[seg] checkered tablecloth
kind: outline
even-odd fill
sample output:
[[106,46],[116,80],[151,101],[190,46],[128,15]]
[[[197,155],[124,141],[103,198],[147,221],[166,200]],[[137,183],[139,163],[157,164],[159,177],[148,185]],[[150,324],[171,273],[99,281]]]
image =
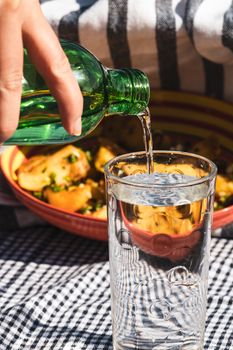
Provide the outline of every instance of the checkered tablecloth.
[[[92,241],[72,235],[58,229],[46,226],[36,227],[7,231],[1,230],[0,237],[0,350],[45,350],[112,349],[110,303],[108,250],[107,243]],[[233,349],[233,277],[232,260],[233,240],[220,239],[214,238],[212,242],[208,298],[208,307],[205,344],[205,349],[221,350]]]
[[[68,233],[47,225],[21,205],[13,196],[0,173],[0,350],[93,350],[112,349],[112,341],[108,252],[108,246],[106,242],[91,241]],[[205,350],[220,350],[233,349],[233,238],[232,234],[222,238],[212,238],[208,299],[205,345]]]

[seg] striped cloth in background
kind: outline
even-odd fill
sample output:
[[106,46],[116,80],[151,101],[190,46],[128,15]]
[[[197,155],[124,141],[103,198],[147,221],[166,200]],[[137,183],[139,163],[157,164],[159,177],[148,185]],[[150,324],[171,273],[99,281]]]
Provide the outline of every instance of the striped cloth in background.
[[59,36],[79,43],[93,52],[107,67],[134,67],[142,70],[149,75],[152,88],[160,88],[168,90],[187,91],[206,95],[233,102],[233,90],[232,86],[233,74],[233,0],[41,0],[42,10],[55,31]]

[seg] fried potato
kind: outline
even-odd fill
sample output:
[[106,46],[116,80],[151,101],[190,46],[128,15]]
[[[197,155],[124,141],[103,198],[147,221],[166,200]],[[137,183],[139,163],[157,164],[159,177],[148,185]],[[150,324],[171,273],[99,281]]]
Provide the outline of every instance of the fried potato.
[[[195,177],[200,178],[206,175],[207,173],[202,169],[193,167],[191,164],[186,164],[176,163],[172,165],[160,164],[154,162],[154,168],[155,172],[162,173],[182,174]],[[119,169],[121,169],[125,174],[126,175],[132,175],[136,174],[145,173],[147,172],[147,166],[143,164],[144,165],[138,164],[129,164],[122,162],[123,163],[119,163]]]
[[182,218],[180,213],[175,207],[167,209],[163,207],[158,207],[156,208],[144,206],[137,206],[137,219],[134,225],[143,230],[149,231],[154,234],[162,233],[171,234],[183,234],[192,230],[192,223],[190,219]]
[[206,200],[194,202],[189,205],[168,207],[155,207],[139,205],[135,205],[134,210],[135,217],[134,224],[137,227],[143,230],[145,230],[154,234],[171,234],[182,235],[192,231],[196,227],[202,222],[204,214],[206,210],[207,205]]
[[146,173],[147,171],[147,167],[146,165],[136,164],[129,164],[125,162],[120,162],[119,165],[119,170],[124,172],[125,175],[133,175],[142,173]]
[[72,145],[67,145],[51,155],[43,156],[33,156],[25,163],[21,165],[17,172],[18,182],[21,187],[29,191],[41,191],[44,187],[50,185],[53,181],[58,185],[67,184],[71,178],[74,182],[86,176],[90,168],[90,166],[86,154],[79,148]]
[[37,155],[39,156],[34,156],[30,158],[27,162],[22,164],[18,170],[17,173],[17,179],[20,186],[21,187],[29,191],[38,191],[42,190],[43,187],[49,185],[51,181],[51,180],[49,176],[45,171],[48,167],[48,159],[46,156],[42,155]]
[[59,208],[74,212],[79,210],[86,206],[88,201],[92,198],[91,187],[90,185],[86,184],[82,184],[78,186],[73,186],[63,190],[56,192],[53,191],[52,188],[46,188],[44,191],[44,195],[48,202],[49,203]]
[[227,177],[220,175],[217,176],[216,185],[216,194],[219,196],[223,196],[227,197],[231,195],[233,195],[233,181],[230,181]]
[[[127,128],[125,128],[125,119],[121,117],[114,124],[110,119],[106,121],[106,125],[103,124],[97,133],[98,137],[87,138],[81,142],[60,147],[56,152],[53,148],[53,153],[32,156],[20,166],[16,173],[19,186],[32,193],[32,195],[53,205],[74,212],[78,212],[101,218],[107,218],[104,179],[104,167],[107,162],[119,154],[127,153],[119,145],[125,147],[130,146],[130,150],[141,148],[142,135],[139,120],[127,119]],[[142,208],[136,224],[143,229],[154,231],[158,225],[163,228],[163,232],[168,232],[171,225],[181,234],[189,230],[190,220],[186,218],[179,218],[173,213],[150,212],[144,213]],[[217,175],[215,203],[215,208],[219,209],[231,204],[233,199],[233,194],[232,165],[226,169],[224,159],[217,158],[224,164],[220,169],[224,175]],[[205,170],[188,164],[182,164],[182,160],[177,156],[170,165],[154,163],[154,171],[160,173],[168,173],[183,174],[197,178],[201,178],[206,175]],[[208,157],[221,155],[218,141],[214,135],[210,135],[206,140],[200,141],[193,145],[192,150]],[[119,174],[124,176],[147,172],[147,164],[133,164],[122,162],[118,164]],[[192,222],[199,222],[200,207],[192,207]],[[161,141],[169,150],[172,138],[165,134],[161,134]],[[170,221],[175,216],[177,222]]]
[[124,152],[125,151],[114,143],[110,141],[103,138],[101,138],[100,141],[100,146],[95,156],[95,162],[94,160],[95,167],[97,170],[103,173],[104,171],[104,165],[113,158],[118,155]]
[[207,175],[207,172],[200,168],[197,168],[191,164],[183,164],[177,159],[176,163],[167,165],[165,164],[160,164],[154,163],[155,172],[156,170],[159,172],[163,173],[182,174],[189,176],[196,177],[194,178],[199,178],[203,177]]
[[104,180],[100,180],[99,182],[94,181],[91,179],[87,179],[86,184],[87,184],[91,187],[92,197],[94,200],[99,201],[105,201],[105,185]]

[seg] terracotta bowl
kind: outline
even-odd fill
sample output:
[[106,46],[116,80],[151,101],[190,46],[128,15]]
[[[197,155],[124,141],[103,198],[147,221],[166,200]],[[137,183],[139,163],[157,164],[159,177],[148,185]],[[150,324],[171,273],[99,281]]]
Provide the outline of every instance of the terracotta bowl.
[[[185,93],[163,92],[152,92],[150,109],[152,116],[156,118],[157,128],[165,132],[170,133],[178,131],[187,137],[206,138],[210,132],[215,133],[228,158],[233,160],[233,105],[212,99],[196,95]],[[17,198],[26,206],[40,217],[53,225],[72,233],[93,239],[102,240],[107,240],[107,224],[106,220],[98,219],[88,216],[59,209],[51,205],[41,201],[19,187],[16,180],[16,170],[29,155],[34,151],[35,147],[21,147],[13,146],[6,149],[1,158],[1,164],[2,172]],[[220,210],[214,212],[213,226],[214,230],[219,229],[233,223],[233,206]],[[145,239],[146,237],[139,238],[136,239]]]
[[1,167],[3,174],[15,195],[23,204],[40,217],[53,225],[72,233],[92,239],[103,240],[107,240],[107,224],[106,220],[98,219],[88,216],[60,209],[52,205],[46,203],[34,197],[28,192],[24,190],[18,185],[17,181],[16,171],[19,167],[31,154],[40,153],[40,147],[23,147],[13,146],[6,149],[1,156]]
[[198,245],[201,240],[202,234],[198,229],[178,236],[177,235],[158,233],[160,234],[151,234],[150,232],[136,228],[135,226],[125,221],[126,226],[132,234],[131,238],[133,243],[139,247],[145,252],[149,254],[157,256],[157,257],[166,258],[174,262],[182,260],[187,257],[194,248]]

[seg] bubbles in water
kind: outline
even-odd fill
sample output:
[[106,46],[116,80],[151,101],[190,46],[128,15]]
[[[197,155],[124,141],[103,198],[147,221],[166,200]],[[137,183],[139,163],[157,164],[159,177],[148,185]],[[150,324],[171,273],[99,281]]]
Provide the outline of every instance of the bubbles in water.
[[[118,199],[125,202],[133,204],[164,206],[177,206],[201,200],[207,196],[208,190],[208,186],[205,182],[194,186],[186,186],[184,185],[198,178],[182,174],[154,173],[150,174],[146,173],[143,174],[130,175],[124,178],[124,179],[133,184],[138,184],[141,186],[133,186],[126,184],[116,184],[114,188],[114,192]],[[185,186],[179,187],[173,186],[172,185],[182,184]],[[148,185],[153,185],[153,187],[147,188]]]
[[135,183],[161,185],[183,184],[184,184],[197,179],[197,177],[191,176],[186,175],[178,173],[159,173],[155,172],[151,174],[145,173],[140,174],[140,173],[132,175],[127,176],[127,178],[125,178],[133,183]]

